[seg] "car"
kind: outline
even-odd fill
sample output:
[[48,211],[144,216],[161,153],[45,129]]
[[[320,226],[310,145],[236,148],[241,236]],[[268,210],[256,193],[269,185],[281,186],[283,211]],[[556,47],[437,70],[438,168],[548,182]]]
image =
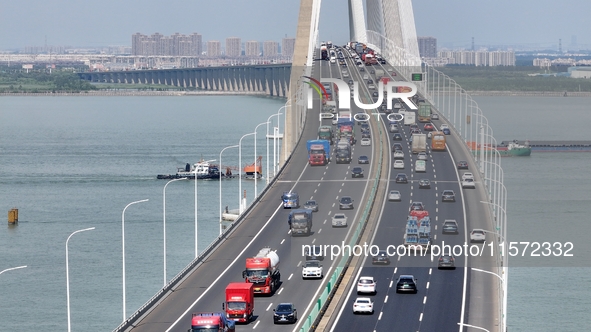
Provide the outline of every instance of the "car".
[[362,155],[358,157],[358,164],[369,164],[369,159],[366,155]]
[[362,138],[360,142],[362,146],[370,146],[371,144],[371,139],[369,138]]
[[352,86],[354,83],[355,82],[351,79],[348,80],[348,85]]
[[369,78],[369,76],[366,72],[363,76],[363,80],[368,80]]
[[394,169],[404,169],[404,161],[402,160],[395,160],[393,166]]
[[429,179],[424,178],[419,180],[419,189],[429,189],[431,188],[430,181]]
[[457,162],[457,169],[468,169],[468,165],[467,161],[462,161],[464,160]]
[[442,202],[449,202],[447,201],[455,202],[455,192],[452,190],[444,190],[442,193]]
[[396,123],[390,123],[389,127],[389,131],[392,133],[399,133],[400,129],[398,127]]
[[420,134],[422,133],[420,129],[418,128],[412,128],[410,131],[410,135],[412,136],[414,134]]
[[335,213],[332,217],[332,227],[347,227],[347,216],[343,213]]
[[319,260],[310,260],[306,261],[303,265],[302,272],[302,279],[313,278],[322,278],[323,276],[323,268]]
[[402,141],[402,135],[399,133],[394,133],[393,138],[394,141]]
[[370,298],[364,297],[360,298],[358,298],[354,301],[353,306],[353,312],[354,314],[359,313],[368,313],[373,314],[374,310],[373,307],[373,303]]
[[451,132],[449,128],[446,128],[442,129],[442,132],[446,135],[450,135],[451,133]]
[[351,170],[352,178],[363,177],[364,177],[363,170],[361,167],[353,167]]
[[377,293],[376,286],[377,286],[376,282],[374,278],[370,276],[361,276],[358,281],[356,291],[357,289],[357,294],[366,293],[375,294]]
[[404,173],[399,173],[396,175],[395,182],[398,183],[408,183],[408,179],[406,174]]
[[463,190],[464,189],[475,189],[475,183],[473,179],[467,178],[469,179],[466,179],[461,182]]
[[375,88],[376,88],[374,84],[368,84],[368,89],[375,90]]
[[417,154],[417,158],[418,160],[422,160],[426,161],[428,158],[428,157],[426,152],[420,152]]
[[388,201],[401,201],[401,195],[400,191],[396,190],[391,190],[388,195]]
[[458,225],[456,220],[450,220],[444,220],[444,222],[442,226],[442,233],[445,234],[451,233],[456,234],[458,234]]
[[342,74],[343,78],[345,78],[350,77],[350,76],[348,72],[346,72]]
[[433,131],[434,129],[434,128],[433,124],[429,123],[426,123],[424,126],[423,130],[426,131]]
[[370,80],[367,80],[367,84],[373,84],[374,83],[372,79],[368,79]]
[[283,323],[295,323],[297,320],[297,311],[293,303],[279,303],[275,309],[273,309],[273,316],[274,324]]
[[465,172],[464,174],[463,172],[461,179],[463,180],[461,181],[468,179],[474,180],[474,176],[473,173],[469,172]]
[[401,150],[397,150],[395,151],[394,151],[393,155],[394,159],[404,159],[404,152]]
[[370,74],[375,74],[375,70],[371,69],[370,72]]
[[353,200],[350,196],[344,196],[340,198],[339,203],[339,209],[354,209]]
[[362,131],[361,136],[361,138],[371,138],[371,133],[368,131]]
[[[375,90],[372,94],[372,97],[378,97],[379,95],[380,94],[376,91]],[[373,86],[372,84],[370,87],[370,89],[376,88],[374,87],[372,88],[371,86]]]
[[396,151],[397,150],[401,150],[401,151],[403,150],[402,145],[401,143],[394,143],[392,147],[392,152]]
[[449,125],[445,124],[441,124],[440,127],[441,130],[448,129],[449,129]]
[[388,255],[386,250],[379,250],[377,255],[373,256],[372,259],[372,264],[383,264],[388,265],[390,264],[390,260],[389,255]]
[[411,131],[414,130],[420,130],[418,124],[414,123],[412,124],[410,124],[409,128]]
[[474,243],[477,242],[485,242],[486,237],[485,232],[484,230],[480,229],[473,229],[470,234],[470,242]]
[[412,275],[400,275],[397,281],[396,288],[396,293],[407,292],[411,292],[416,294],[418,291],[417,283],[417,279]]
[[318,212],[318,205],[316,201],[314,200],[309,200],[304,203],[303,208],[306,209],[312,210],[314,212]]
[[409,211],[425,211],[425,208],[423,203],[418,201],[414,201],[416,202],[412,202],[409,208]]
[[365,72],[365,69],[362,64],[360,64],[359,71],[364,72]]
[[[370,127],[368,123],[365,121],[361,123],[360,124],[360,128],[362,132],[365,131],[369,132],[370,131]],[[369,119],[369,117],[366,113],[362,112],[361,112],[357,114],[363,114],[366,119]]]
[[324,251],[323,251],[321,246],[319,245],[312,245],[308,246],[304,246],[304,253],[306,261],[311,260],[316,260],[320,261],[324,260]]
[[432,113],[431,116],[431,120],[439,120],[439,115],[436,113]]
[[439,257],[438,262],[438,269],[455,269],[455,260],[453,256],[449,255],[443,255]]

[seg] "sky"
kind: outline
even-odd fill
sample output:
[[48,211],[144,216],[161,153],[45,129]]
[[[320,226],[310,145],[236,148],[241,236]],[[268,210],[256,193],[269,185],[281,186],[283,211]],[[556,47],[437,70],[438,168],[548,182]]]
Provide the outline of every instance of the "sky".
[[[123,0],[86,1],[82,0],[0,0],[0,50],[7,50],[46,45],[81,47],[100,47],[118,45],[131,46],[131,35],[137,32],[148,35],[158,32],[164,35],[201,33],[204,41],[213,40],[224,41],[226,37],[239,37],[243,40],[272,40],[279,41],[286,36],[295,37],[300,2],[296,0],[182,0]],[[578,45],[591,49],[591,0],[413,0],[414,17],[418,36],[431,36],[438,39],[438,45],[453,48],[469,48],[473,37],[476,46],[526,45],[558,48],[558,40],[562,39],[563,50],[569,48],[575,35]],[[346,0],[322,0],[321,10],[320,39],[342,44],[348,40],[348,8]]]

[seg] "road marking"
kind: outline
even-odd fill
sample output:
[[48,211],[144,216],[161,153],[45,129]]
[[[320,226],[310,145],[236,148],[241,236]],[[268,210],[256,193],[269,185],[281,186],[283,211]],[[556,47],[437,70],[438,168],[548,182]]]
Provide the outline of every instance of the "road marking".
[[332,206],[333,207],[337,204],[335,203],[333,203]]
[[430,268],[429,271],[429,275],[433,274],[432,273],[432,268]]
[[419,321],[422,321],[423,315],[423,313],[421,313],[419,319]]
[[281,294],[281,292],[282,292],[284,288],[282,287],[277,293],[277,294]]
[[426,289],[428,289],[430,284],[429,280],[426,285]]
[[312,244],[314,244],[316,240],[316,239],[315,237],[312,241]]
[[342,183],[342,186],[344,186],[344,183]]
[[383,312],[380,312],[378,319],[378,320],[382,320],[381,319]]
[[321,177],[320,181],[323,181],[323,177]]
[[315,194],[317,191],[317,189],[315,189],[314,192]]
[[[319,235],[322,229],[319,229],[318,232]],[[314,240],[315,240],[315,239],[314,238]],[[314,242],[313,241],[313,243],[314,243]]]
[[286,239],[282,239],[281,243],[279,244],[283,244],[285,240]]
[[300,267],[302,262],[303,261],[299,261],[297,265],[297,267]]
[[387,294],[384,300],[384,303],[387,303],[388,299],[388,295]]
[[395,267],[394,272],[395,275],[397,272],[397,267]]
[[330,216],[332,211],[329,211],[328,214]]
[[423,303],[424,305],[426,303],[427,297],[428,296],[424,296]]
[[288,280],[291,280],[292,276],[293,278],[293,273],[289,275],[291,276],[288,277]]
[[[274,303],[270,303],[266,309],[266,311],[270,311],[269,310],[273,304]],[[281,289],[283,289],[282,287]]]
[[327,220],[326,218],[323,223],[324,224],[326,224]]
[[261,321],[259,321],[261,320],[257,321],[253,327],[253,329],[257,329],[256,328],[259,324]]
[[[393,280],[391,280],[389,286],[389,288],[391,288],[393,284]],[[395,272],[394,271],[394,273],[395,273]]]
[[318,186],[320,186],[320,183],[318,183]]

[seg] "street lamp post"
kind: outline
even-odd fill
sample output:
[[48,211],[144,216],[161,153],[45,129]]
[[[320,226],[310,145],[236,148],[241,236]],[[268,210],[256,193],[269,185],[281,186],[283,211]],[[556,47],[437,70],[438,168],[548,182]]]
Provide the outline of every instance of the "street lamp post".
[[195,258],[199,257],[198,256],[198,206],[197,185],[197,179],[198,181],[197,172],[197,167],[195,164],[194,171],[194,222],[195,244]]
[[[254,158],[255,156],[254,163],[254,178],[255,182],[254,191],[254,199],[256,199],[258,195],[257,188],[257,181],[258,183],[257,174],[257,130],[259,126],[266,124],[268,129],[268,127],[269,121],[258,124],[255,128],[254,133]],[[267,159],[268,157],[268,142],[267,144]],[[267,140],[266,136],[265,135],[265,140]]]
[[28,266],[20,266],[18,267],[9,268],[1,271],[0,270],[0,274],[13,270],[25,268]]
[[489,332],[490,331],[484,328],[468,324],[464,323],[457,322],[459,323],[456,323],[462,327],[463,326],[464,326],[477,329]]
[[[222,175],[221,169],[220,169],[219,178],[219,209],[220,213],[219,226],[219,233],[221,236],[222,230],[222,219],[223,221],[222,214],[222,183],[221,179]],[[220,168],[222,167],[222,154],[226,149],[239,147],[239,145],[234,145],[223,148],[222,150],[221,150],[219,158],[220,164]]]
[[[503,277],[502,277],[496,273],[489,271],[481,269],[475,268],[470,268],[474,271],[476,271],[490,274],[496,276],[500,280],[503,287],[503,302],[502,304],[503,308],[502,319],[501,332],[505,332],[506,331],[507,301],[507,296],[506,298],[507,291],[507,287],[505,271],[505,267],[503,267]],[[489,232],[492,233],[494,232]]]
[[125,227],[124,229],[125,221],[124,223],[125,217],[125,212],[128,207],[133,204],[144,202],[148,202],[148,198],[143,200],[135,201],[127,204],[123,210],[122,215],[122,275],[123,283],[122,281],[123,293],[123,322],[127,318],[126,311],[126,281],[125,266],[126,268],[125,259]]
[[[256,133],[254,132],[243,135],[239,141],[239,214],[242,213],[242,198],[241,200],[242,194],[242,164],[241,147],[242,139],[250,135],[255,135]],[[256,154],[255,156],[255,170],[256,168]]]
[[[267,141],[267,153],[266,168],[267,182],[268,184],[270,180],[269,163],[269,146],[268,137],[266,137]],[[267,121],[267,125],[266,134],[267,136],[269,133],[269,124],[272,117],[277,116],[277,120],[279,124],[279,117],[280,113],[279,112],[276,114],[274,114],[269,117]],[[275,128],[273,131],[273,147],[274,151],[273,158],[274,168],[275,166],[275,159],[276,161],[275,151],[276,151],[275,147],[276,141],[275,143],[276,138],[275,133]],[[279,111],[284,108],[286,106],[282,106],[279,110]],[[275,174],[275,169],[274,171],[274,176]]]
[[167,282],[167,276],[166,247],[166,187],[171,183],[177,181],[183,180],[187,180],[187,178],[177,178],[179,179],[174,179],[167,182],[164,187],[163,190],[163,258],[163,278],[164,276],[163,282],[163,286],[165,286]]
[[69,279],[69,262],[68,247],[68,243],[70,239],[74,234],[95,229],[95,227],[90,227],[92,228],[89,228],[78,230],[74,232],[69,235],[66,241],[66,274],[67,298],[67,316],[68,332],[72,331],[71,330],[70,309],[70,300]]

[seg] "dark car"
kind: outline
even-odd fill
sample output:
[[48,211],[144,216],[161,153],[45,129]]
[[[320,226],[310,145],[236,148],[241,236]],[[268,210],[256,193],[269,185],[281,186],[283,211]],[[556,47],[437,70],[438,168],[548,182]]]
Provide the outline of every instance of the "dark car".
[[322,247],[318,245],[312,245],[308,246],[304,246],[304,252],[306,261],[311,260],[320,260],[318,261],[324,260],[324,257]]
[[362,168],[360,167],[355,167],[351,169],[352,178],[364,177],[364,172]]
[[418,291],[417,285],[417,281],[414,277],[413,275],[400,275],[397,281],[396,287],[396,291],[397,293],[404,292],[411,292],[416,294]]
[[430,189],[430,180],[428,179],[420,179],[419,182],[419,189]]
[[375,70],[371,69],[370,72],[371,74],[375,74]]
[[376,91],[375,90],[372,94],[373,97],[378,97],[379,95],[380,94]]
[[363,155],[361,156],[359,156],[358,161],[359,164],[369,164],[369,158],[367,156]]
[[396,151],[397,150],[403,150],[402,145],[401,143],[394,143],[392,147],[392,152]]
[[442,227],[442,233],[445,234],[449,233],[458,234],[458,225],[456,221],[457,220],[445,220]]
[[[368,123],[367,122],[363,122],[362,124],[361,122],[360,129],[363,131],[369,131],[370,129],[370,127]],[[362,113],[365,114],[367,113]]]
[[423,203],[418,201],[414,201],[416,202],[412,202],[409,208],[409,211],[425,211],[425,208]]
[[339,203],[339,209],[354,209],[353,203],[353,199],[349,196],[344,196],[340,198]]
[[451,133],[449,128],[443,128],[442,131],[445,135],[450,135],[450,133]]
[[314,212],[318,212],[318,205],[316,201],[314,200],[307,200],[303,206],[304,209],[308,209],[313,211]]
[[457,169],[467,169],[469,168],[468,165],[467,161],[459,161],[457,164]]
[[348,85],[353,85],[354,83],[354,81],[350,79],[349,81],[348,79]]
[[292,303],[279,303],[275,309],[273,309],[274,313],[273,316],[274,324],[283,323],[295,323],[297,320],[297,311],[295,307]]
[[443,255],[439,257],[438,262],[438,269],[455,269],[455,260],[453,256],[449,255]]
[[372,259],[372,264],[384,264],[389,265],[390,263],[390,259],[388,255],[386,250],[380,250],[377,255],[373,256]]
[[361,138],[371,138],[371,133],[368,131],[362,131]]
[[455,194],[453,190],[444,190],[442,193],[442,202],[447,202],[447,201],[451,202],[455,202]]
[[408,179],[406,174],[404,173],[399,173],[396,175],[395,182],[398,183],[408,183]]
[[434,120],[439,120],[439,115],[437,113],[433,113],[432,115],[431,113],[431,119]]
[[393,138],[393,140],[398,141],[402,141],[402,135],[399,133],[394,133]]

